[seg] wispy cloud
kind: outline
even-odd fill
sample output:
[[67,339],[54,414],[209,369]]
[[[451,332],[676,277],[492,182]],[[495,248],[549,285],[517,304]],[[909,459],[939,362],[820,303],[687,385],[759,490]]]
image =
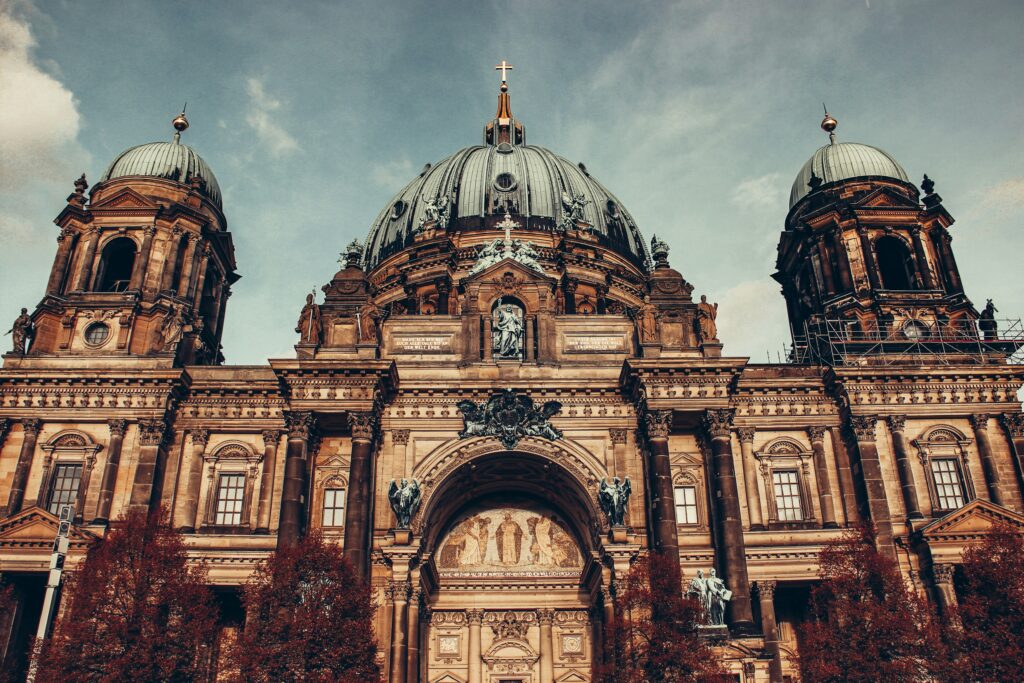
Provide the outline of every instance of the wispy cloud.
[[372,168],[370,175],[371,180],[380,187],[394,192],[403,187],[413,178],[414,170],[412,162],[408,159],[375,164]]
[[272,155],[279,157],[298,151],[299,147],[297,140],[276,120],[275,115],[283,106],[282,101],[268,94],[262,80],[251,76],[247,81],[247,93],[250,99],[249,106],[249,112],[246,119],[264,145],[268,147]]
[[785,211],[786,185],[781,173],[773,172],[758,177],[746,179],[738,184],[732,193],[731,200],[741,207],[757,210],[766,209],[774,210],[776,216],[780,214],[780,209]]

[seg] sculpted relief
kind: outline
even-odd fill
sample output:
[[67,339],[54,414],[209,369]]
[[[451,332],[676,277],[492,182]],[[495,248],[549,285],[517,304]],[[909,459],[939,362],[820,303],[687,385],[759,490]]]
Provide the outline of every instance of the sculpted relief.
[[438,567],[442,574],[525,575],[576,573],[582,569],[582,558],[575,540],[553,512],[534,506],[509,504],[504,506],[474,512],[466,515],[454,525],[440,547]]

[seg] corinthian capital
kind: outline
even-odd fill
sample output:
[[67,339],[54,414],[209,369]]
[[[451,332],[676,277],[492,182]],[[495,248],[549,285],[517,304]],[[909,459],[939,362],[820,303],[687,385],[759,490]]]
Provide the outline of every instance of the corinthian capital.
[[737,429],[738,437],[741,443],[753,443],[754,438],[757,430],[753,427],[741,427]]
[[289,411],[284,414],[288,434],[290,438],[296,438],[304,440],[308,440],[315,428],[315,417],[311,412],[305,411]]
[[711,438],[729,437],[735,413],[734,409],[713,409],[705,411],[701,421],[703,429]]
[[166,422],[162,419],[154,419],[152,420],[143,420],[139,421],[140,439],[141,445],[146,446],[158,446],[163,443],[166,433]]
[[876,430],[877,416],[872,416],[854,415],[850,417],[850,427],[857,441],[874,441],[876,437]]
[[672,410],[655,410],[653,411],[647,411],[644,416],[644,422],[648,439],[667,439],[671,427],[672,417]]
[[905,427],[906,417],[902,415],[891,415],[886,417],[886,420],[890,430],[894,433],[899,433],[904,431]]
[[376,425],[376,420],[373,412],[349,412],[349,421],[353,440],[373,441]]
[[1024,413],[1006,413],[1002,415],[1002,422],[1005,428],[1010,435],[1014,439],[1024,438]]

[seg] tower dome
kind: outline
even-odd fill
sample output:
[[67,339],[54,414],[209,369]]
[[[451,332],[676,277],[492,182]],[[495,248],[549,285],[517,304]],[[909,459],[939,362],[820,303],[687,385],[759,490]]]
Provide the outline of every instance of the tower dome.
[[794,181],[791,192],[789,205],[791,209],[801,200],[811,192],[810,183],[812,176],[821,179],[823,185],[854,178],[882,178],[910,184],[909,175],[895,158],[883,150],[869,145],[851,142],[832,142],[817,150],[803,166]]
[[184,114],[180,114],[173,122],[177,131],[171,142],[152,142],[132,147],[122,152],[114,159],[100,178],[101,183],[118,178],[132,176],[140,176],[161,178],[188,185],[193,177],[200,176],[203,182],[200,189],[219,209],[223,209],[221,192],[218,182],[209,165],[190,147],[180,142],[180,132],[189,126]]

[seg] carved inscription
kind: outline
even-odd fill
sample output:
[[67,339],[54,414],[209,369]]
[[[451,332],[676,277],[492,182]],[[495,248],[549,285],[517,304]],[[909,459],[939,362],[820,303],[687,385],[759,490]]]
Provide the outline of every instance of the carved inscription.
[[566,353],[625,353],[624,338],[620,335],[566,335],[564,349]]
[[395,335],[393,339],[395,353],[423,354],[428,353],[449,353],[453,352],[452,335],[431,335],[401,336]]

